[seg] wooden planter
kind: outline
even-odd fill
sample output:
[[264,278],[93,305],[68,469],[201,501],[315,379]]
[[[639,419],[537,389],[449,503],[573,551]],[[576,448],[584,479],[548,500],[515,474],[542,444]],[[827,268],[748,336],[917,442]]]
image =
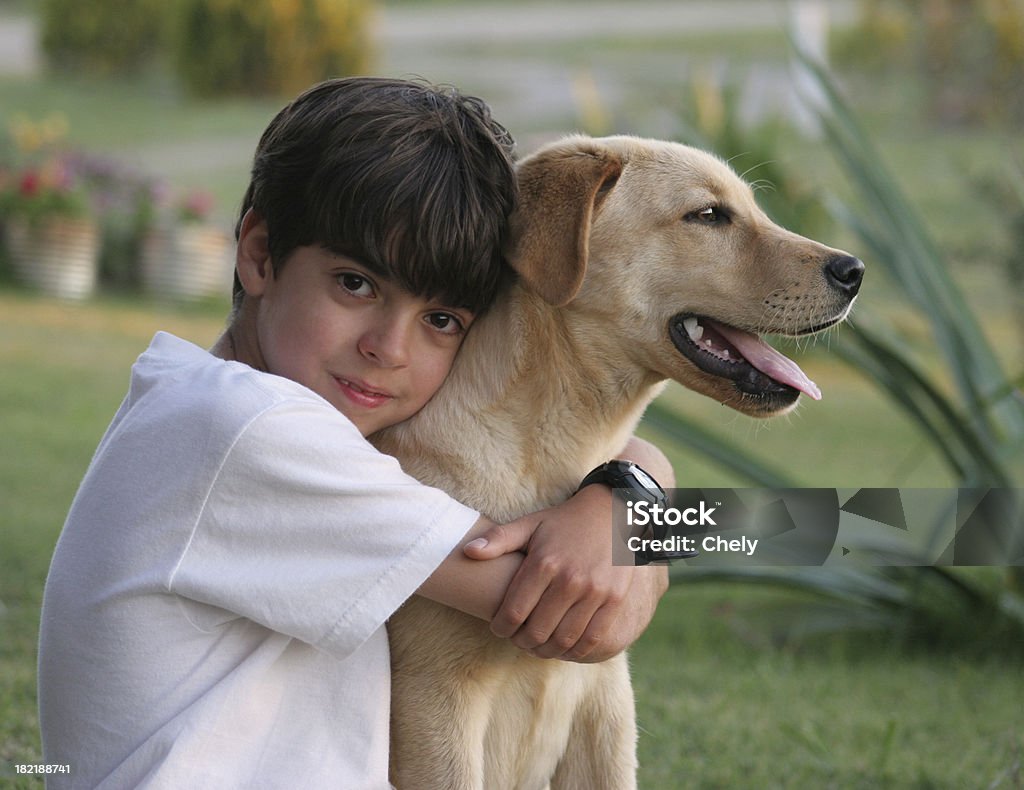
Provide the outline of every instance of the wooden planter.
[[147,234],[143,242],[141,268],[143,288],[159,298],[174,301],[190,301],[215,296],[230,298],[233,270],[232,239],[220,229],[212,226],[186,224],[170,229],[154,229]]
[[8,247],[14,272],[20,281],[49,295],[67,299],[85,299],[92,295],[96,289],[100,235],[96,224],[90,220],[64,217],[53,217],[33,223],[17,218],[8,220],[6,224]]

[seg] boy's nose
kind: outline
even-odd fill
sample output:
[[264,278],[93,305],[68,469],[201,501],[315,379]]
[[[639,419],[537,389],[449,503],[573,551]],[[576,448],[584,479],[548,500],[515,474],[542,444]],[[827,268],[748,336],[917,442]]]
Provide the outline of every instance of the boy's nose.
[[384,367],[398,367],[408,363],[409,345],[408,329],[401,321],[387,321],[368,329],[362,335],[358,344],[360,353],[377,364]]

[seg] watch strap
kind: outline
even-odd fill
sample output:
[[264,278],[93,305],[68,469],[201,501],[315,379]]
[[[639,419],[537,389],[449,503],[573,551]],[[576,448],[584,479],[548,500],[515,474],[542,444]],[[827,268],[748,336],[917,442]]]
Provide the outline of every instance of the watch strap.
[[[577,490],[596,483],[604,484],[614,489],[622,489],[630,491],[647,501],[665,508],[669,507],[669,500],[665,491],[650,474],[633,462],[620,460],[612,460],[596,467],[583,478]],[[698,551],[653,551],[644,549],[633,553],[637,565],[645,565],[655,562],[666,562],[675,559],[690,558],[699,555]],[[664,528],[654,528],[651,533],[654,538],[661,540],[665,539]]]
[[578,487],[577,491],[589,485],[597,483],[604,484],[614,489],[619,488],[633,491],[652,503],[668,506],[668,498],[664,490],[650,474],[633,462],[620,460],[611,460],[596,467],[585,476]]

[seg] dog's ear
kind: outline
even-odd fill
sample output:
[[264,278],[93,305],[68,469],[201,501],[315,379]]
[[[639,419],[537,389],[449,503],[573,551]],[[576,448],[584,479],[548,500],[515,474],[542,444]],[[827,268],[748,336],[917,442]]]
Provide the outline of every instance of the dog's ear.
[[587,138],[575,138],[544,150],[524,160],[518,167],[519,202],[510,219],[510,239],[505,250],[506,257],[527,287],[552,305],[562,306],[574,299],[582,284],[587,266],[591,222],[596,206],[614,184],[622,170],[622,161],[609,149]]

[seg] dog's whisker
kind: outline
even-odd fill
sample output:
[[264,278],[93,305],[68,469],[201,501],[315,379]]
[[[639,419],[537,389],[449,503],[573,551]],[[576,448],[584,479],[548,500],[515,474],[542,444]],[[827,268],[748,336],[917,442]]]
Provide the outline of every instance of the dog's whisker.
[[749,168],[740,175],[740,179],[745,179],[748,174],[761,167],[768,166],[766,165],[774,164],[776,160],[766,160],[757,164],[756,164]]
[[748,151],[744,151],[736,154],[726,160],[726,163],[730,165],[736,160],[748,155],[752,152]]

